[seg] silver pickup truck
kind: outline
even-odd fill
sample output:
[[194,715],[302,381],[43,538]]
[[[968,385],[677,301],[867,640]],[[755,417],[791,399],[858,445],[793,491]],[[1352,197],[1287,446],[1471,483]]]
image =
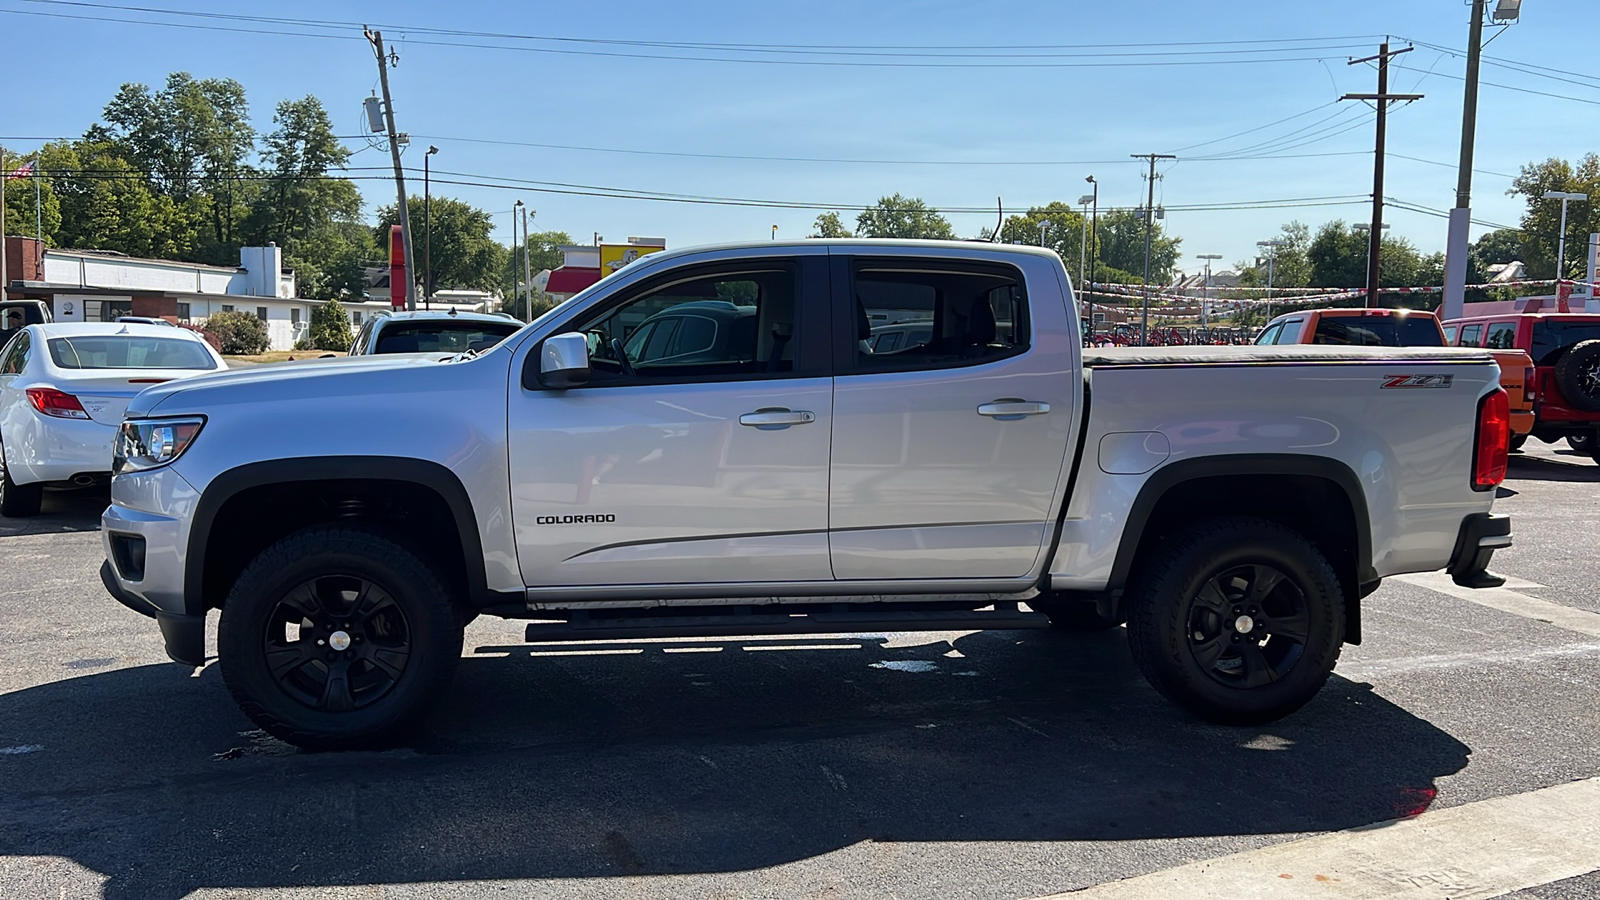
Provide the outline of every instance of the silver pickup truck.
[[310,748],[368,747],[398,740],[443,695],[462,650],[464,624],[480,614],[527,619],[529,640],[973,629],[1126,627],[1135,660],[1157,690],[1201,718],[1241,724],[1274,720],[1308,702],[1361,631],[1360,601],[1387,575],[1447,568],[1461,584],[1490,584],[1489,554],[1510,542],[1509,520],[1489,512],[1506,464],[1508,411],[1495,363],[1482,351],[1305,347],[1157,349],[1084,353],[1069,278],[1053,252],[974,243],[821,240],[697,249],[652,255],[610,276],[485,352],[430,358],[329,360],[217,374],[149,389],[132,402],[117,443],[111,505],[103,516],[106,588],[125,605],[156,618],[173,660],[204,664],[206,615],[220,609],[217,649],[223,678],[249,717],[273,735]]

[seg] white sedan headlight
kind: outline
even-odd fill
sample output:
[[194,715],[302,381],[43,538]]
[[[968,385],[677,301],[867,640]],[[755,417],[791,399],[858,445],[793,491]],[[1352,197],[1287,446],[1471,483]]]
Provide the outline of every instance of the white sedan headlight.
[[177,459],[195,439],[206,421],[202,416],[164,419],[124,420],[118,431],[113,448],[112,475],[141,471],[166,465]]

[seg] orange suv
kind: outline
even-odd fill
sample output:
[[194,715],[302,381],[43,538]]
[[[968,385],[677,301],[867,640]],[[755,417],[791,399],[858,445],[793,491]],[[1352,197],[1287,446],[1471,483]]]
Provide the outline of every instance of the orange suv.
[[[1442,327],[1435,313],[1419,310],[1378,308],[1333,308],[1295,311],[1281,315],[1268,323],[1256,340],[1255,344],[1323,344],[1327,345],[1437,347],[1457,345],[1456,336],[1448,327]],[[1461,342],[1459,346],[1472,346],[1490,349],[1501,369],[1501,385],[1511,401],[1511,449],[1519,450],[1535,427],[1534,365],[1528,353],[1514,347]]]
[[[1583,313],[1507,311],[1452,320],[1443,327],[1454,345],[1490,348],[1520,348],[1530,355],[1536,370],[1531,383],[1536,421],[1530,433],[1547,444],[1565,438],[1572,448],[1590,455],[1600,464],[1600,315]],[[1518,447],[1522,441],[1513,435],[1512,448]]]

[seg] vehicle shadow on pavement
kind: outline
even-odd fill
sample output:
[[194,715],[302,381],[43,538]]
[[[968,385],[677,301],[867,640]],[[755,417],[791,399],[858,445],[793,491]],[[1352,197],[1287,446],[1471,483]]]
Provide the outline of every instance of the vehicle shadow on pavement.
[[22,535],[92,531],[99,530],[101,515],[109,504],[109,494],[105,488],[88,488],[79,490],[45,490],[39,515],[23,518],[0,517],[0,537]]
[[1559,460],[1540,456],[1513,454],[1508,457],[1508,480],[1534,480],[1568,482],[1600,482],[1600,467],[1587,455],[1557,450],[1557,454],[1568,458]]
[[250,730],[210,665],[195,677],[179,666],[148,666],[78,677],[0,696],[0,747],[35,749],[0,757],[8,788],[0,797],[0,854],[62,856],[105,875],[108,898],[179,897],[201,887],[248,888],[499,879],[546,879],[744,871],[805,859],[863,842],[984,841],[1124,841],[1143,838],[1326,831],[1419,813],[1432,801],[1436,780],[1464,768],[1470,748],[1359,684],[1335,677],[1308,708],[1270,727],[1235,729],[1198,723],[1161,700],[1136,674],[1119,629],[1108,633],[988,632],[958,637],[899,635],[487,647],[464,659],[449,695],[414,746],[380,753],[306,754]]

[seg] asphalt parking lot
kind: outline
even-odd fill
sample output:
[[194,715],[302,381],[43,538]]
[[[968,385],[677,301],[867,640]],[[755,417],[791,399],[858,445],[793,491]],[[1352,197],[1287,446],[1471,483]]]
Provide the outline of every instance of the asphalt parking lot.
[[[1348,648],[1326,690],[1303,711],[1264,729],[1221,728],[1192,721],[1160,699],[1133,670],[1121,631],[1089,636],[1037,632],[769,638],[528,647],[517,624],[483,619],[468,628],[468,652],[448,699],[414,747],[381,753],[306,754],[252,731],[211,665],[194,672],[166,661],[153,623],[115,604],[98,584],[100,495],[50,495],[42,517],[0,524],[0,897],[485,896],[595,897],[1028,897],[1070,891],[1404,817],[1431,814],[1600,777],[1600,632],[1584,631],[1600,603],[1600,465],[1537,441],[1513,461],[1496,510],[1514,515],[1516,543],[1492,567],[1514,578],[1496,608],[1411,581],[1390,580],[1364,604],[1365,644]],[[1565,875],[1508,893],[1460,890],[1454,896],[1600,897],[1600,875]],[[1441,896],[1481,875],[1468,868],[1437,873]]]

